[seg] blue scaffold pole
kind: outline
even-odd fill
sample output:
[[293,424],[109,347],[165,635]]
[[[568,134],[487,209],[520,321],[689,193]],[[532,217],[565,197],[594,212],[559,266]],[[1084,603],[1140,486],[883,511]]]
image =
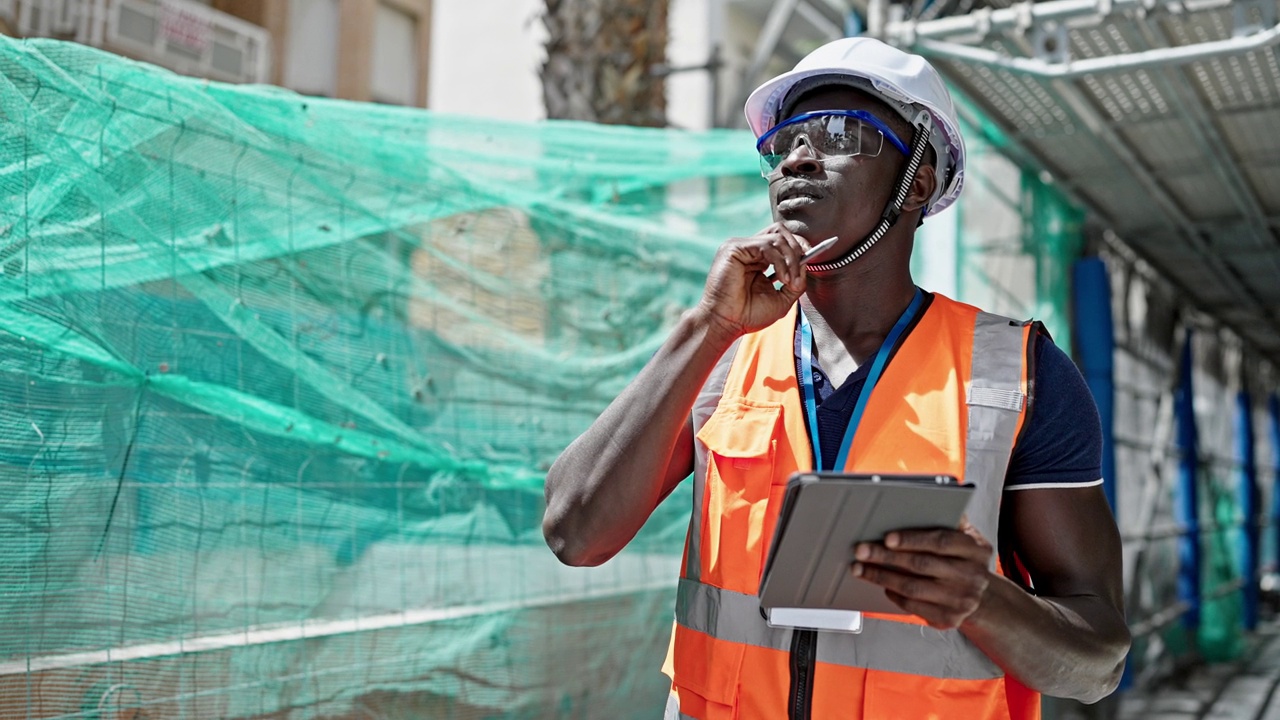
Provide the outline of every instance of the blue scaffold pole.
[[1199,627],[1201,610],[1201,598],[1200,579],[1201,575],[1200,528],[1198,516],[1197,485],[1198,453],[1197,432],[1194,410],[1192,331],[1189,327],[1185,333],[1185,340],[1181,354],[1180,377],[1175,397],[1175,410],[1177,422],[1177,448],[1179,455],[1175,503],[1176,520],[1181,525],[1183,532],[1178,541],[1179,571],[1177,581],[1178,599],[1187,604],[1188,609],[1182,618],[1184,627],[1191,629]]
[[1280,396],[1272,392],[1269,398],[1268,403],[1272,465],[1272,486],[1270,514],[1271,518],[1271,538],[1274,562],[1276,563],[1275,571],[1280,573]]
[[[1083,374],[1099,412],[1102,434],[1102,473],[1104,493],[1118,524],[1117,483],[1114,445],[1115,387],[1114,373],[1115,337],[1111,300],[1110,278],[1104,260],[1097,256],[1078,259],[1073,266],[1073,309],[1075,346]],[[1132,663],[1127,661],[1118,689],[1123,692],[1133,685]]]
[[1243,518],[1240,536],[1241,540],[1240,549],[1241,575],[1243,582],[1243,625],[1245,630],[1252,631],[1257,627],[1259,600],[1259,511],[1260,499],[1257,478],[1252,401],[1247,389],[1242,388],[1237,397],[1237,452],[1240,465],[1239,490],[1239,501]]
[[1099,257],[1088,257],[1076,261],[1073,269],[1074,335],[1082,372],[1097,406],[1100,415],[1103,439],[1102,462],[1103,489],[1111,508],[1117,519],[1117,479],[1115,475],[1114,432],[1114,334],[1110,282],[1105,262]]

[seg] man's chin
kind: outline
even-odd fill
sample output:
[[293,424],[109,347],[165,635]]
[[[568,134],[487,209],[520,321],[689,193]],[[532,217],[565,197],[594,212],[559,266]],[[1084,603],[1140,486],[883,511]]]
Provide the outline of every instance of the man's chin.
[[788,231],[813,243],[815,243],[836,233],[830,232],[823,235],[823,228],[802,219],[792,217],[780,219],[780,222]]

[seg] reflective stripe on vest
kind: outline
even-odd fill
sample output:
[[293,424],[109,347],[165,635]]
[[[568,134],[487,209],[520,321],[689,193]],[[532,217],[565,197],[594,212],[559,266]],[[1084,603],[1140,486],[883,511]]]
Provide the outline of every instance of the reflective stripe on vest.
[[[970,501],[967,511],[968,520],[995,546],[997,542],[999,527],[999,510],[1005,476],[1022,412],[1026,405],[1026,395],[1021,391],[1025,384],[1025,335],[1030,329],[1005,317],[979,312],[975,320],[970,387],[967,394],[968,426],[965,444],[965,480],[977,484],[977,496]],[[991,567],[995,567],[996,558],[993,552]]]
[[[770,628],[761,616],[755,590],[787,474],[810,469],[811,455],[794,373],[794,312],[771,327],[743,339],[716,367],[694,406],[695,460],[694,508],[678,595],[674,652],[676,688],[691,687],[720,703],[731,702],[733,677],[747,689],[760,682],[781,682],[784,693],[787,680],[743,660],[741,647],[786,658],[792,634],[788,628]],[[935,295],[914,331],[905,340],[870,403],[846,471],[950,473],[979,487],[968,509],[969,520],[994,546],[997,542],[1005,471],[1027,402],[1026,350],[1030,335],[1029,327]],[[819,632],[817,663],[852,673],[885,671],[920,678],[920,702],[932,702],[955,689],[932,695],[928,682],[978,683],[965,690],[1004,705],[1005,682],[998,667],[959,632],[933,630],[913,616],[866,614],[861,635]],[[1038,717],[1037,701],[999,712],[999,717]],[[852,702],[872,702],[873,687],[854,679]],[[773,714],[780,709],[751,704],[750,712]],[[834,684],[824,691],[821,671],[815,693],[831,694]],[[675,711],[699,716],[702,712],[678,707]],[[744,696],[765,697],[758,691],[743,690]]]
[[[961,679],[987,679],[1001,677],[1002,673],[984,654],[955,631],[940,631],[926,626],[867,615],[860,634],[825,632],[819,633],[817,661],[836,665],[884,670],[915,675]],[[683,626],[722,640],[782,651],[790,651],[792,629],[771,627],[761,620],[759,598],[682,578],[678,585],[676,619]]]

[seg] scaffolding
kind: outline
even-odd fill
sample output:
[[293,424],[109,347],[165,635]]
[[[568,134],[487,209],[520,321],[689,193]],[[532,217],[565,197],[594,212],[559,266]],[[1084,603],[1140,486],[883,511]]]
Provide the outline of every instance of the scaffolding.
[[[1105,348],[1075,347],[1111,431],[1104,463],[1124,540],[1128,610],[1136,637],[1129,682],[1155,677],[1187,657],[1226,658],[1240,651],[1243,634],[1257,622],[1260,586],[1274,587],[1277,537],[1277,388],[1280,383],[1280,140],[1280,4],[1272,0],[1054,0],[1047,2],[814,2],[773,2],[739,86],[745,93],[794,51],[798,33],[817,43],[842,35],[829,20],[846,12],[845,33],[861,30],[931,59],[952,86],[967,127],[985,131],[978,148],[992,147],[1024,176],[1038,178],[1083,213],[1074,254],[1100,262],[1099,298],[1085,298],[1079,282],[1071,293],[1075,328],[1105,322],[1112,328]],[[990,227],[971,227],[957,221],[957,273],[987,273],[986,289],[957,287],[961,297],[999,305],[1011,268],[993,272],[1000,250]],[[996,216],[1011,204],[984,186],[961,201],[960,216]]]
[[[1246,632],[1257,624],[1261,567],[1274,566],[1276,511],[1267,509],[1276,479],[1275,449],[1258,440],[1274,413],[1280,345],[1280,140],[1272,129],[1280,126],[1280,29],[1274,0],[1175,2],[1156,0],[1060,0],[982,8],[963,15],[926,20],[906,18],[901,5],[870,4],[871,33],[932,59],[943,74],[1004,136],[1003,152],[1024,166],[1044,169],[1044,178],[1088,212],[1087,251],[1104,261],[1111,328],[1104,382],[1095,386],[1109,434],[1110,490],[1124,538],[1128,611],[1136,639],[1129,681],[1155,677],[1189,656],[1223,660],[1240,654]],[[1109,322],[1096,314],[1082,318],[1078,296],[1076,325]]]

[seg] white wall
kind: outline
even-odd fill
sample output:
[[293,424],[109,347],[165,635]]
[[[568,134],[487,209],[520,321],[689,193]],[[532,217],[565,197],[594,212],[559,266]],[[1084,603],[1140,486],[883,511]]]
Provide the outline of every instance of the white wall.
[[539,16],[543,0],[434,0],[433,9],[428,108],[438,111],[522,121],[534,121],[545,117],[538,71],[544,58],[545,29]]
[[[671,0],[669,11],[669,41],[667,53],[668,64],[674,67],[703,66],[709,58],[713,45],[721,41],[722,27],[721,17],[723,0]],[[711,123],[710,95],[712,87],[710,73],[703,71],[691,71],[669,75],[666,89],[668,123],[676,127],[695,129],[707,129]]]

